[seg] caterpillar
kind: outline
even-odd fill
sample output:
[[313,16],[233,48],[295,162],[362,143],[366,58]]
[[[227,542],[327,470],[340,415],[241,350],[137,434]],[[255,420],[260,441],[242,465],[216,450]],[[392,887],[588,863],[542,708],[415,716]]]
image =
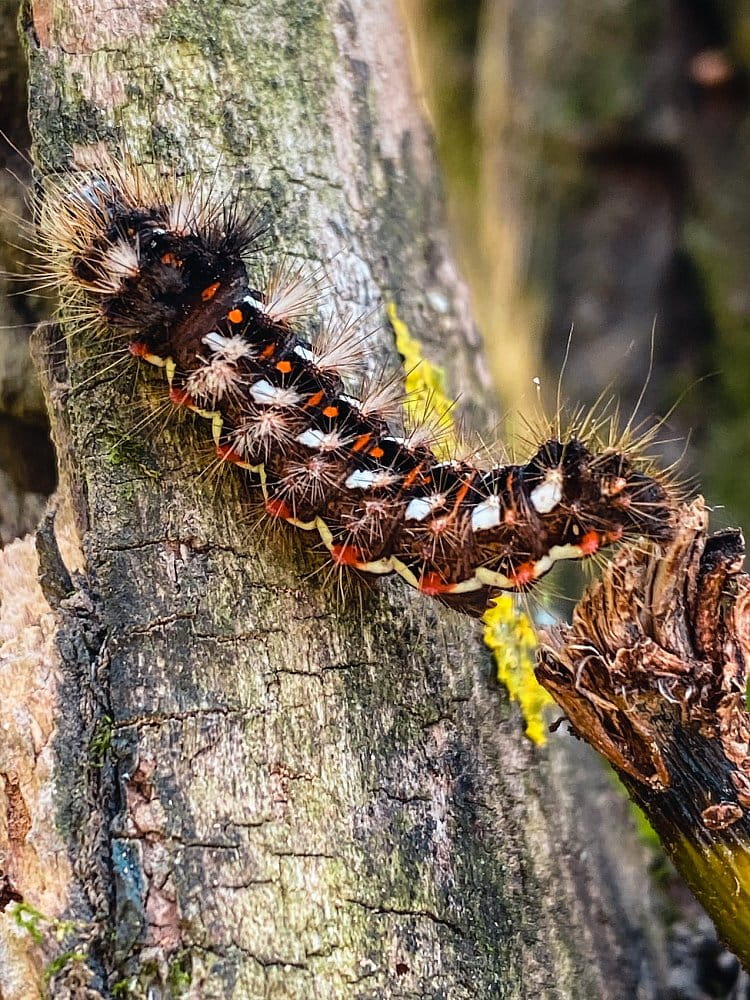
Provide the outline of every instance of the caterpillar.
[[310,304],[310,290],[296,273],[258,287],[250,272],[262,232],[255,215],[242,216],[235,198],[217,199],[197,185],[174,178],[155,178],[142,168],[101,156],[93,169],[56,180],[41,205],[39,225],[48,280],[58,288],[65,308],[83,323],[121,339],[133,357],[163,370],[172,404],[200,415],[209,423],[218,459],[252,476],[262,491],[266,514],[305,530],[318,532],[335,565],[378,576],[396,573],[415,589],[477,617],[500,591],[527,591],[560,560],[589,558],[613,543],[641,536],[662,543],[672,537],[675,502],[668,479],[617,441],[585,441],[582,434],[546,438],[525,464],[481,464],[472,458],[440,459],[428,424],[406,430],[397,425],[400,389],[387,382],[351,389],[349,381],[360,361],[361,345],[349,326],[325,338],[306,339],[297,322]]

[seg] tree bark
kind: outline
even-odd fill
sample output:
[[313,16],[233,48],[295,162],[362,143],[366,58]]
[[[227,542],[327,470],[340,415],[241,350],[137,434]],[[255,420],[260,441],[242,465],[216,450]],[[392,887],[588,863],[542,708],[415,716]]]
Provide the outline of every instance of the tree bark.
[[[207,477],[202,426],[168,424],[150,433],[154,409],[132,410],[162,386],[109,365],[81,335],[64,342],[52,326],[37,341],[61,469],[61,503],[71,508],[81,549],[48,517],[36,537],[42,591],[35,585],[28,542],[4,553],[6,666],[4,777],[5,912],[0,919],[0,981],[3,998],[132,996],[216,998],[601,997],[655,996],[661,974],[659,932],[641,873],[645,852],[628,830],[627,810],[590,757],[564,740],[541,752],[522,740],[520,719],[494,681],[475,626],[388,581],[342,600],[319,555],[293,533],[268,533],[249,520],[243,486],[234,476]],[[260,1],[250,6],[36,2],[23,15],[31,68],[31,118],[42,172],[67,168],[83,148],[99,141],[211,177],[214,185],[272,205],[272,259],[284,248],[324,270],[331,287],[329,308],[381,315],[382,303],[393,299],[431,357],[450,361],[451,385],[478,423],[486,410],[485,376],[465,295],[446,244],[432,153],[410,80],[403,34],[391,2]],[[372,348],[381,359],[394,356],[390,335],[381,327]]]

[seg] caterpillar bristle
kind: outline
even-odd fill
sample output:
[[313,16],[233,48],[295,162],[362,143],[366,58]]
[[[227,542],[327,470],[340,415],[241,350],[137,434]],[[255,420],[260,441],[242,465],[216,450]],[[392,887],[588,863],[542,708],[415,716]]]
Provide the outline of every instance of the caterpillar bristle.
[[361,381],[358,396],[359,408],[363,416],[384,422],[401,430],[407,397],[403,382],[403,373],[399,371],[394,373],[387,377],[384,371],[380,371],[377,375],[365,376]]
[[346,382],[361,375],[364,369],[366,358],[367,344],[370,334],[363,333],[358,322],[352,317],[347,317],[342,320],[337,318],[330,318],[322,325],[313,342],[316,367],[323,372],[333,373]]
[[306,264],[287,259],[272,268],[265,283],[264,300],[264,311],[272,322],[290,326],[312,315],[320,303],[324,290],[323,275],[310,272]]
[[258,460],[267,465],[274,454],[283,453],[293,446],[296,422],[294,416],[282,407],[269,406],[249,409],[241,416],[237,426],[228,433],[228,442],[231,449],[245,461],[254,462]]
[[[135,425],[138,436],[187,413],[211,425],[212,449],[201,476],[216,483],[232,467],[261,484],[265,532],[283,521],[317,533],[330,556],[329,571],[341,582],[344,568],[375,576],[395,573],[424,593],[466,613],[479,614],[498,590],[528,591],[561,559],[595,560],[606,546],[641,536],[660,543],[670,537],[675,506],[672,474],[659,469],[649,454],[659,432],[636,424],[635,414],[621,427],[614,407],[602,398],[594,408],[528,422],[523,432],[533,457],[521,462],[489,453],[481,441],[464,436],[444,400],[425,391],[406,395],[397,376],[365,376],[367,335],[359,318],[334,319],[320,275],[291,257],[263,277],[256,259],[264,227],[258,212],[243,213],[233,195],[215,196],[216,177],[204,183],[97,151],[75,157],[84,171],[48,180],[39,216],[43,249],[36,280],[59,291],[62,315],[76,331],[107,341],[109,351],[99,357],[99,373],[115,372],[125,357],[134,357],[164,370],[169,388],[154,416]],[[359,391],[349,384],[361,378]]]

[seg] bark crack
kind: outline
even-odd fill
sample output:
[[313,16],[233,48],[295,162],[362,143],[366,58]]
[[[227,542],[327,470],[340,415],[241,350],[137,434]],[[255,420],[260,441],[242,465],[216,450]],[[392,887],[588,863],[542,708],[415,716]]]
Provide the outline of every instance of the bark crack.
[[344,901],[361,908],[377,916],[384,916],[411,917],[417,919],[424,919],[449,930],[454,934],[461,937],[466,937],[466,930],[456,923],[427,909],[419,908],[398,908],[381,904],[372,904],[357,898],[345,897]]

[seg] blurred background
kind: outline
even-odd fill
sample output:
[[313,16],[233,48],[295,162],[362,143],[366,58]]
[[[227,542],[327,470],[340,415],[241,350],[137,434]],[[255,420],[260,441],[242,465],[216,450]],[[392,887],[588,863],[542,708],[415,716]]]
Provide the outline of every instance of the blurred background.
[[[536,408],[535,376],[552,410],[570,333],[570,350],[562,381],[562,398],[575,405],[614,395],[626,420],[646,386],[638,417],[670,415],[660,433],[667,461],[683,455],[682,474],[692,476],[715,509],[715,524],[750,524],[750,478],[740,471],[750,443],[747,402],[750,385],[750,125],[748,119],[748,70],[750,66],[750,5],[734,0],[510,0],[400,0],[411,38],[418,85],[435,132],[457,254],[472,291],[475,317],[486,341],[488,362],[498,388],[498,410],[511,425]],[[0,277],[0,541],[33,528],[44,497],[54,486],[54,459],[46,436],[44,408],[28,359],[27,340],[32,326],[44,313],[44,301]],[[0,0],[0,127],[21,150],[27,147],[23,58],[16,33],[17,0]],[[2,143],[0,181],[0,270],[24,266],[13,216],[25,212],[20,184],[30,181],[25,161]],[[653,330],[654,370],[647,384]]]
[[750,5],[740,0],[456,0],[403,0],[424,99],[434,126],[457,247],[503,407],[511,415],[533,407],[533,376],[540,376],[547,403],[552,409],[570,332],[570,352],[562,380],[562,398],[570,403],[591,403],[603,394],[616,396],[626,421],[646,384],[654,329],[654,367],[638,417],[670,415],[660,434],[669,461],[685,454],[680,471],[693,478],[716,510],[715,524],[750,524],[750,479],[740,471],[750,443],[750,122],[748,118],[748,70],[750,66]]
[[[39,296],[27,291],[28,285],[13,279],[12,275],[29,267],[29,258],[19,247],[19,218],[27,216],[25,191],[31,180],[28,164],[8,143],[0,140],[0,545],[35,528],[49,493],[55,488],[54,454],[49,439],[45,406],[29,356],[28,338],[35,325],[49,310],[49,304]],[[16,26],[18,0],[0,0],[0,129],[17,150],[28,150],[29,140],[26,118],[26,74]]]

